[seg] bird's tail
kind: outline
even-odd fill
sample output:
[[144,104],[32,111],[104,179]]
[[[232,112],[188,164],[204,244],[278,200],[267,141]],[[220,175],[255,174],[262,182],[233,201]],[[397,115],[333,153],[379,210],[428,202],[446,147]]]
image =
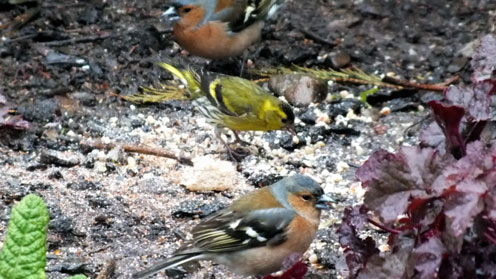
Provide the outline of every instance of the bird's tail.
[[279,7],[284,1],[285,0],[259,0],[254,2],[258,2],[258,8],[257,6],[259,18],[260,17],[264,18],[269,18],[273,17]]
[[157,65],[168,71],[173,75],[179,79],[182,84],[186,87],[191,95],[190,98],[195,99],[201,96],[200,83],[200,79],[198,74],[193,68],[189,68],[184,70],[180,70],[170,64],[163,62],[158,62]]
[[149,268],[136,273],[131,276],[135,279],[141,278],[145,278],[149,276],[153,275],[163,270],[170,269],[183,264],[187,262],[200,259],[203,255],[199,252],[197,253],[179,254],[174,256],[156,264]]

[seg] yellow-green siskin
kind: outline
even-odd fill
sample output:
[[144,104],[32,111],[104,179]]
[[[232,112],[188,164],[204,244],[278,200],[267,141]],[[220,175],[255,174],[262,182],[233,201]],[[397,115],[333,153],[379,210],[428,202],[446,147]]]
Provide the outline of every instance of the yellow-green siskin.
[[207,119],[209,123],[213,124],[216,128],[216,134],[226,146],[229,152],[232,152],[220,137],[220,133],[218,128],[228,128],[234,131],[237,141],[239,138],[236,131],[264,131],[286,129],[292,131],[295,117],[290,105],[268,93],[259,86],[255,82],[238,77],[204,72],[197,72],[191,69],[180,70],[169,64],[160,62],[158,65],[170,72],[180,80],[188,90],[191,98],[197,106],[199,110]]

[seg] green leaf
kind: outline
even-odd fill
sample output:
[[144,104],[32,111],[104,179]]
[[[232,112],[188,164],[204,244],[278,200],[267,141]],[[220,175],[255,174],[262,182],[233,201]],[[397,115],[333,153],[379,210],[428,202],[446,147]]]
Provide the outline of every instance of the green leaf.
[[46,264],[46,231],[49,220],[49,215],[43,200],[35,195],[31,194],[24,197],[12,210],[8,227],[6,238],[0,253],[0,279],[45,279],[46,277],[44,269]]
[[370,104],[368,104],[367,99],[368,96],[374,94],[378,91],[378,87],[374,87],[361,93],[360,96],[360,100],[365,104],[368,106],[370,106]]

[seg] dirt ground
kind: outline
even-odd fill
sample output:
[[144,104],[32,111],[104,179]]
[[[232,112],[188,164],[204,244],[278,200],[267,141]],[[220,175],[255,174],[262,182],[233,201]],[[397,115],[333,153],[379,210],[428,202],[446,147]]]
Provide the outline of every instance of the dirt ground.
[[[202,59],[186,55],[173,40],[171,32],[158,18],[169,1],[104,0],[82,1],[46,1],[9,4],[7,0],[0,0],[0,95],[5,96],[11,108],[32,124],[27,131],[0,128],[0,235],[5,235],[11,207],[27,193],[37,193],[46,201],[51,217],[48,233],[47,278],[65,278],[74,274],[84,274],[91,278],[125,278],[173,252],[188,235],[188,231],[204,216],[230,203],[240,195],[257,187],[268,185],[282,177],[297,172],[312,175],[337,201],[332,210],[323,214],[321,230],[305,257],[311,268],[306,278],[342,278],[346,274],[335,230],[339,224],[343,208],[360,201],[363,191],[354,179],[354,171],[375,149],[382,148],[392,151],[402,144],[416,142],[418,126],[411,126],[428,116],[425,102],[441,97],[440,93],[414,90],[394,90],[382,88],[369,100],[373,107],[368,109],[359,99],[359,94],[371,87],[329,82],[328,94],[343,97],[296,110],[299,145],[292,144],[290,135],[284,132],[244,133],[243,138],[261,147],[237,164],[232,163],[210,127],[188,102],[174,101],[159,104],[139,105],[130,103],[115,95],[128,95],[138,92],[140,86],[153,84],[171,77],[153,63],[167,60],[177,65],[193,64],[226,74],[239,75],[240,58],[209,63]],[[275,18],[265,24],[262,42],[251,47],[248,56],[254,68],[297,65],[324,68],[343,66],[345,60],[368,73],[390,75],[422,83],[440,83],[459,73],[463,81],[469,77],[469,58],[478,38],[496,30],[496,2],[492,0],[354,0],[291,0],[283,5]],[[103,143],[147,145],[193,159],[194,167],[167,158],[124,152],[121,147],[106,151],[92,148],[91,143],[97,141]],[[222,267],[205,262],[200,269],[176,276],[186,278],[240,278]],[[215,191],[209,188],[191,192],[185,186],[225,186],[230,189]],[[378,113],[382,108],[390,108],[391,114]]]

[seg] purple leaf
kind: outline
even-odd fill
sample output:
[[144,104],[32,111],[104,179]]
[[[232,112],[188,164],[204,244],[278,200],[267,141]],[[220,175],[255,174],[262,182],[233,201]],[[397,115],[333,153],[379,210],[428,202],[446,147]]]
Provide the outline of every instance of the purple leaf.
[[472,75],[472,81],[475,82],[490,78],[491,78],[493,74],[496,69],[496,37],[490,33],[482,38],[480,44],[472,58],[471,65],[474,71]]
[[364,227],[368,219],[367,210],[364,206],[356,206],[352,208],[345,208],[342,222],[337,231],[339,237],[339,241],[342,247],[344,248],[345,258],[350,274],[354,275],[364,268],[370,257],[380,252],[375,246],[375,242],[370,236],[365,239],[361,239],[358,235],[358,232]]
[[439,238],[435,236],[430,238],[426,241],[419,245],[414,249],[413,253],[415,264],[415,269],[420,275],[416,278],[422,279],[426,279],[435,278],[442,261],[443,255],[446,251],[445,246]]
[[484,171],[482,163],[485,157],[485,149],[481,142],[475,142],[468,145],[467,150],[467,155],[461,159],[445,167],[440,176],[439,175],[432,184],[432,189],[439,195],[444,194],[450,187],[455,186],[465,180],[475,179]]
[[10,117],[6,118],[3,123],[0,120],[0,126],[3,125],[7,127],[10,127],[14,129],[20,130],[24,130],[29,129],[30,125],[31,124],[27,121],[22,119],[22,117],[18,115]]
[[431,122],[428,127],[422,131],[421,132],[419,137],[421,142],[421,145],[427,147],[435,148],[443,156],[446,152],[446,148],[445,144],[446,138],[443,132],[439,126],[436,122]]
[[392,154],[382,150],[376,152],[356,171],[356,176],[367,189],[365,196],[365,203],[367,207],[375,211],[386,224],[394,222],[398,216],[405,213],[408,207],[408,201],[412,198],[429,198],[430,196],[427,192],[440,171],[442,164],[436,150],[429,148],[404,147],[396,154]]
[[447,227],[451,232],[452,235],[456,238],[464,234],[467,228],[471,226],[475,217],[483,211],[484,207],[483,198],[489,189],[483,174],[490,168],[494,168],[494,163],[491,158],[488,158],[486,149],[481,142],[473,142],[467,146],[467,155],[446,168],[433,184],[433,188],[437,193],[441,193],[446,199],[444,213],[446,217]]
[[5,127],[11,128],[19,130],[24,130],[29,128],[29,122],[23,120],[21,116],[10,116],[8,115],[9,109],[10,108],[6,105],[7,101],[5,97],[1,94],[0,95],[0,128]]
[[[473,220],[475,216],[482,212],[483,208],[484,208],[483,201],[480,194],[476,193],[470,193],[456,192],[449,196],[445,204],[445,211],[447,226],[453,236],[457,238],[463,235],[468,227],[469,227],[473,224]],[[476,186],[480,187],[483,185],[478,185]]]
[[395,241],[395,246],[390,250],[393,252],[383,255],[373,255],[368,262],[366,266],[359,274],[356,278],[361,279],[379,279],[402,278],[411,278],[413,270],[409,263],[412,256],[415,240],[405,235],[399,235]]
[[466,86],[461,85],[459,86],[451,86],[444,93],[447,100],[453,104],[466,109],[471,121],[490,120],[488,119],[496,120],[496,112],[491,111],[492,96],[496,90],[496,82],[492,80],[485,80]]

